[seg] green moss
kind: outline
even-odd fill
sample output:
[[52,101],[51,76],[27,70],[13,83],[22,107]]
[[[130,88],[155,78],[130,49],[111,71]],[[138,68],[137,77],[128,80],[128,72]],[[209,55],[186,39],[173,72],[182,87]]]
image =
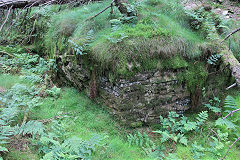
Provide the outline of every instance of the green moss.
[[[158,69],[159,65],[159,61],[161,61],[160,67],[165,68],[170,68],[175,69],[188,66],[187,65],[182,57],[194,58],[201,55],[199,48],[199,45],[204,41],[197,34],[191,31],[186,18],[183,7],[175,0],[168,1],[164,0],[160,0],[156,1],[144,1],[139,5],[135,5],[138,12],[138,21],[135,25],[131,24],[123,24],[120,20],[121,15],[117,12],[114,16],[117,27],[113,28],[113,21],[110,21],[108,12],[104,12],[94,19],[87,21],[86,20],[108,5],[110,1],[105,1],[101,3],[95,3],[70,10],[64,10],[56,15],[52,16],[50,26],[45,37],[44,43],[47,49],[49,54],[52,58],[56,55],[62,55],[75,54],[72,49],[72,44],[68,43],[70,39],[85,51],[90,56],[89,60],[93,63],[97,65],[100,73],[106,70],[115,74],[114,78],[118,75],[129,77],[142,70],[147,70]],[[162,59],[169,59],[169,57],[176,57],[176,55],[181,55],[174,60],[168,62],[162,62]],[[89,31],[93,32],[91,41],[88,41]],[[153,60],[153,64],[148,63]],[[133,67],[129,67],[130,63]]]
[[134,122],[129,125],[133,128],[137,128],[142,127],[142,122],[138,121],[140,122]]
[[82,93],[77,92],[75,89],[65,88],[64,89],[59,99],[46,98],[42,100],[42,104],[38,107],[34,109],[31,115],[31,119],[44,119],[53,117],[60,113],[71,113],[76,119],[69,121],[69,119],[61,120],[64,125],[66,130],[69,134],[66,136],[70,137],[75,136],[79,137],[83,139],[88,139],[94,134],[105,135],[107,138],[103,140],[102,144],[105,144],[97,148],[92,157],[92,159],[99,159],[106,160],[110,159],[114,160],[116,159],[127,160],[129,159],[134,160],[147,159],[147,157],[138,147],[130,146],[128,144],[123,138],[125,134],[124,132],[124,128],[118,128],[119,126],[111,117],[109,114],[102,106],[95,104]]
[[37,155],[39,154],[34,153],[36,154],[29,152],[23,152],[19,150],[13,149],[12,147],[11,152],[8,153],[6,157],[4,157],[4,160],[38,160],[41,158]]
[[147,59],[143,61],[145,62],[141,64],[141,67],[144,69],[142,70],[149,71],[159,68],[158,66],[159,62],[159,60],[157,59]]
[[167,29],[159,27],[155,28],[154,26],[147,24],[138,23],[133,27],[129,25],[123,25],[120,30],[118,30],[109,34],[109,37],[112,38],[120,38],[121,36],[121,34],[123,34],[127,37],[135,38],[140,37],[148,38],[152,38],[156,36],[171,36],[171,34]]
[[167,59],[163,59],[160,61],[159,68],[166,69],[177,69],[184,68],[188,67],[188,64],[186,60],[184,60],[184,58],[180,56],[175,56],[177,57],[171,57]]
[[178,75],[178,79],[180,83],[185,82],[186,82],[187,87],[190,92],[193,93],[197,87],[201,89],[205,84],[208,76],[208,73],[205,67],[205,63],[201,62],[190,62],[187,69],[181,74]]

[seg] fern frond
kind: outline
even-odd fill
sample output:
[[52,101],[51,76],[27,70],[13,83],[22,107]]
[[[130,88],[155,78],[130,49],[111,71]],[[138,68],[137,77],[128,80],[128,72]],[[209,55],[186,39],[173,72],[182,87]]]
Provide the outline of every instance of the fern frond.
[[16,126],[15,128],[16,130],[16,134],[17,134],[21,135],[20,134],[24,136],[24,135],[29,134],[33,135],[34,138],[37,135],[43,135],[44,133],[44,127],[42,123],[37,121],[29,121],[26,123],[24,123],[19,127]]
[[195,130],[197,127],[197,123],[196,122],[192,122],[188,121],[184,126],[184,129],[187,131]]
[[209,64],[216,65],[219,60],[220,59],[222,55],[218,54],[214,54],[216,55],[211,55],[208,59],[208,61],[207,61]]
[[228,95],[225,99],[224,103],[224,107],[235,109],[237,109],[237,105],[235,99],[231,96]]
[[216,120],[215,123],[216,126],[225,126],[229,129],[234,129],[235,130],[238,126],[233,123],[230,121],[226,119],[224,119],[220,118]]
[[208,118],[208,111],[201,111],[203,112],[199,113],[197,118],[196,118],[198,121],[198,125],[202,125]]
[[0,152],[8,152],[8,149],[2,146],[0,146]]

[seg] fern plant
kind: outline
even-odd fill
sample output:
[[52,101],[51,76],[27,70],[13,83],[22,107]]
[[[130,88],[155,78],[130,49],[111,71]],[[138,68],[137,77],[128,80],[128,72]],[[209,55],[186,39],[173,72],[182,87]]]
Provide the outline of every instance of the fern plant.
[[218,33],[224,29],[228,28],[225,21],[219,17],[219,16],[214,13],[210,11],[206,11],[203,6],[199,8],[194,10],[186,10],[185,12],[187,16],[188,16],[190,21],[191,27],[204,33],[202,34],[207,36],[204,37],[211,40],[215,40],[219,39]]
[[221,100],[220,102],[220,99],[217,97],[212,98],[214,99],[210,99],[208,104],[205,104],[205,107],[209,109],[211,111],[215,113],[220,113],[221,112],[221,108],[219,108]]
[[42,137],[40,140],[41,143],[47,147],[49,147],[49,152],[48,152],[43,156],[42,160],[53,160],[66,159],[70,160],[81,159],[90,159],[92,155],[92,153],[95,149],[95,147],[99,145],[100,141],[101,138],[97,135],[96,134],[93,138],[87,141],[85,141],[79,138],[75,137],[67,139],[62,143],[60,143],[57,141],[53,139],[45,138],[47,137]]
[[88,53],[86,52],[90,43],[93,42],[94,38],[94,32],[93,30],[89,30],[87,33],[87,34],[81,43],[83,44],[79,44],[74,41],[75,40],[70,40],[69,38],[68,42],[72,45],[72,48],[74,51],[76,55],[83,55]]
[[235,122],[239,120],[239,119],[237,116],[234,120],[234,118],[230,120],[227,119],[228,115],[232,115],[233,111],[233,110],[237,110],[238,109],[237,106],[236,100],[232,97],[231,96],[227,96],[224,102],[224,108],[225,108],[227,109],[223,112],[227,113],[227,116],[223,118],[218,118],[215,123],[216,126],[225,126],[229,129],[237,130],[236,129],[240,127],[238,126],[233,122]]
[[61,88],[59,88],[55,86],[51,88],[46,90],[46,92],[47,92],[49,96],[56,98],[58,98],[59,97],[61,92]]
[[179,143],[183,144],[187,146],[188,142],[187,137],[186,138],[185,134],[192,131],[198,131],[198,130],[204,123],[207,119],[208,115],[207,111],[202,111],[204,112],[199,113],[196,119],[196,121],[192,121],[188,120],[188,118],[183,116],[181,117],[175,112],[169,112],[169,114],[167,118],[162,118],[164,117],[160,116],[160,121],[162,128],[159,130],[153,132],[155,133],[161,134],[161,142],[163,143],[167,141],[171,140],[172,142]]
[[51,128],[48,133],[44,134],[36,144],[37,145],[39,146],[39,150],[42,155],[43,155],[42,160],[53,160],[66,159],[70,160],[81,159],[91,159],[92,154],[95,150],[97,146],[101,145],[101,141],[106,137],[97,134],[93,135],[89,140],[83,140],[80,138],[76,137],[66,138],[67,133],[66,133],[62,123],[59,123],[59,121],[53,121],[51,127]]
[[145,132],[143,133],[138,132],[135,134],[130,134],[127,136],[127,140],[129,144],[130,145],[134,145],[138,146],[143,149],[143,150],[146,154],[150,154],[153,150],[155,150],[156,147],[154,143]]
[[[13,124],[16,123],[15,120],[19,112],[19,108],[15,107],[5,107],[7,108],[2,108],[0,112],[0,153],[3,152],[7,152],[8,150],[5,144],[9,143],[9,140],[12,139],[19,137],[21,137],[27,135],[32,135],[32,136],[34,140],[37,135],[43,135],[44,133],[44,127],[41,122],[36,121],[32,121],[24,122],[23,124],[19,125],[18,124],[14,126]],[[1,156],[0,158],[1,160]]]
[[219,61],[222,56],[221,54],[214,54],[216,55],[212,55],[208,58],[207,62],[212,65],[217,65]]
[[[5,144],[9,142],[9,139],[14,138],[21,137],[27,135],[32,135],[34,139],[37,135],[42,135],[44,132],[44,127],[41,122],[35,121],[27,121],[27,117],[32,108],[38,105],[39,103],[39,97],[37,97],[39,91],[37,88],[33,87],[28,87],[24,85],[19,84],[15,84],[7,93],[0,97],[0,101],[3,103],[3,107],[1,107],[0,112],[0,142],[1,150],[0,152],[7,151],[7,148],[2,145]],[[20,122],[16,121],[18,116],[21,116],[22,121],[18,124]]]

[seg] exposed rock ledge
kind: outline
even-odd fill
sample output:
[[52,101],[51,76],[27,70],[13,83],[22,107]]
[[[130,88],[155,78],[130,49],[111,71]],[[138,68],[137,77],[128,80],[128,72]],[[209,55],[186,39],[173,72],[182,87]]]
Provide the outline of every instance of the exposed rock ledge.
[[[112,114],[121,119],[123,123],[135,127],[137,127],[145,123],[155,123],[159,121],[159,116],[166,114],[170,111],[176,111],[181,113],[190,108],[190,94],[187,90],[185,86],[177,83],[177,75],[184,70],[158,70],[160,71],[140,73],[136,75],[129,79],[118,79],[114,84],[110,83],[109,79],[102,76],[97,79],[100,101],[104,103],[107,107],[108,106]],[[60,81],[74,86],[75,87],[80,89],[89,88],[90,79],[90,75],[89,71],[85,70],[80,64],[66,63],[59,61],[58,73],[56,78]]]
[[139,74],[133,77],[129,80],[123,79],[119,79],[117,83],[113,87],[107,78],[101,77],[100,80],[100,95],[103,99],[104,103],[111,108],[113,114],[114,114],[121,118],[123,122],[130,123],[134,126],[136,125],[140,125],[143,123],[154,123],[158,122],[159,116],[165,114],[169,111],[176,111],[181,113],[189,108],[190,100],[190,94],[184,86],[177,83],[177,75],[180,71],[167,70],[163,71],[149,72]]

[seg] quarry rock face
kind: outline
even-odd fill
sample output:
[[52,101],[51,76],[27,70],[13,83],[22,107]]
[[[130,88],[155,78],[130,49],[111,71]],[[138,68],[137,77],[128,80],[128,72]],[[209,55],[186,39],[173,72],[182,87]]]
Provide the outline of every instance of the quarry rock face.
[[138,74],[133,77],[129,79],[119,79],[115,84],[111,84],[109,80],[105,77],[100,77],[99,82],[99,95],[103,100],[104,104],[108,106],[113,114],[120,118],[122,122],[127,124],[133,127],[138,127],[145,123],[158,123],[160,115],[166,115],[170,111],[175,111],[182,114],[185,110],[189,109],[190,101],[190,94],[187,90],[185,86],[177,83],[177,74],[181,71],[164,70],[166,71],[147,72]]

